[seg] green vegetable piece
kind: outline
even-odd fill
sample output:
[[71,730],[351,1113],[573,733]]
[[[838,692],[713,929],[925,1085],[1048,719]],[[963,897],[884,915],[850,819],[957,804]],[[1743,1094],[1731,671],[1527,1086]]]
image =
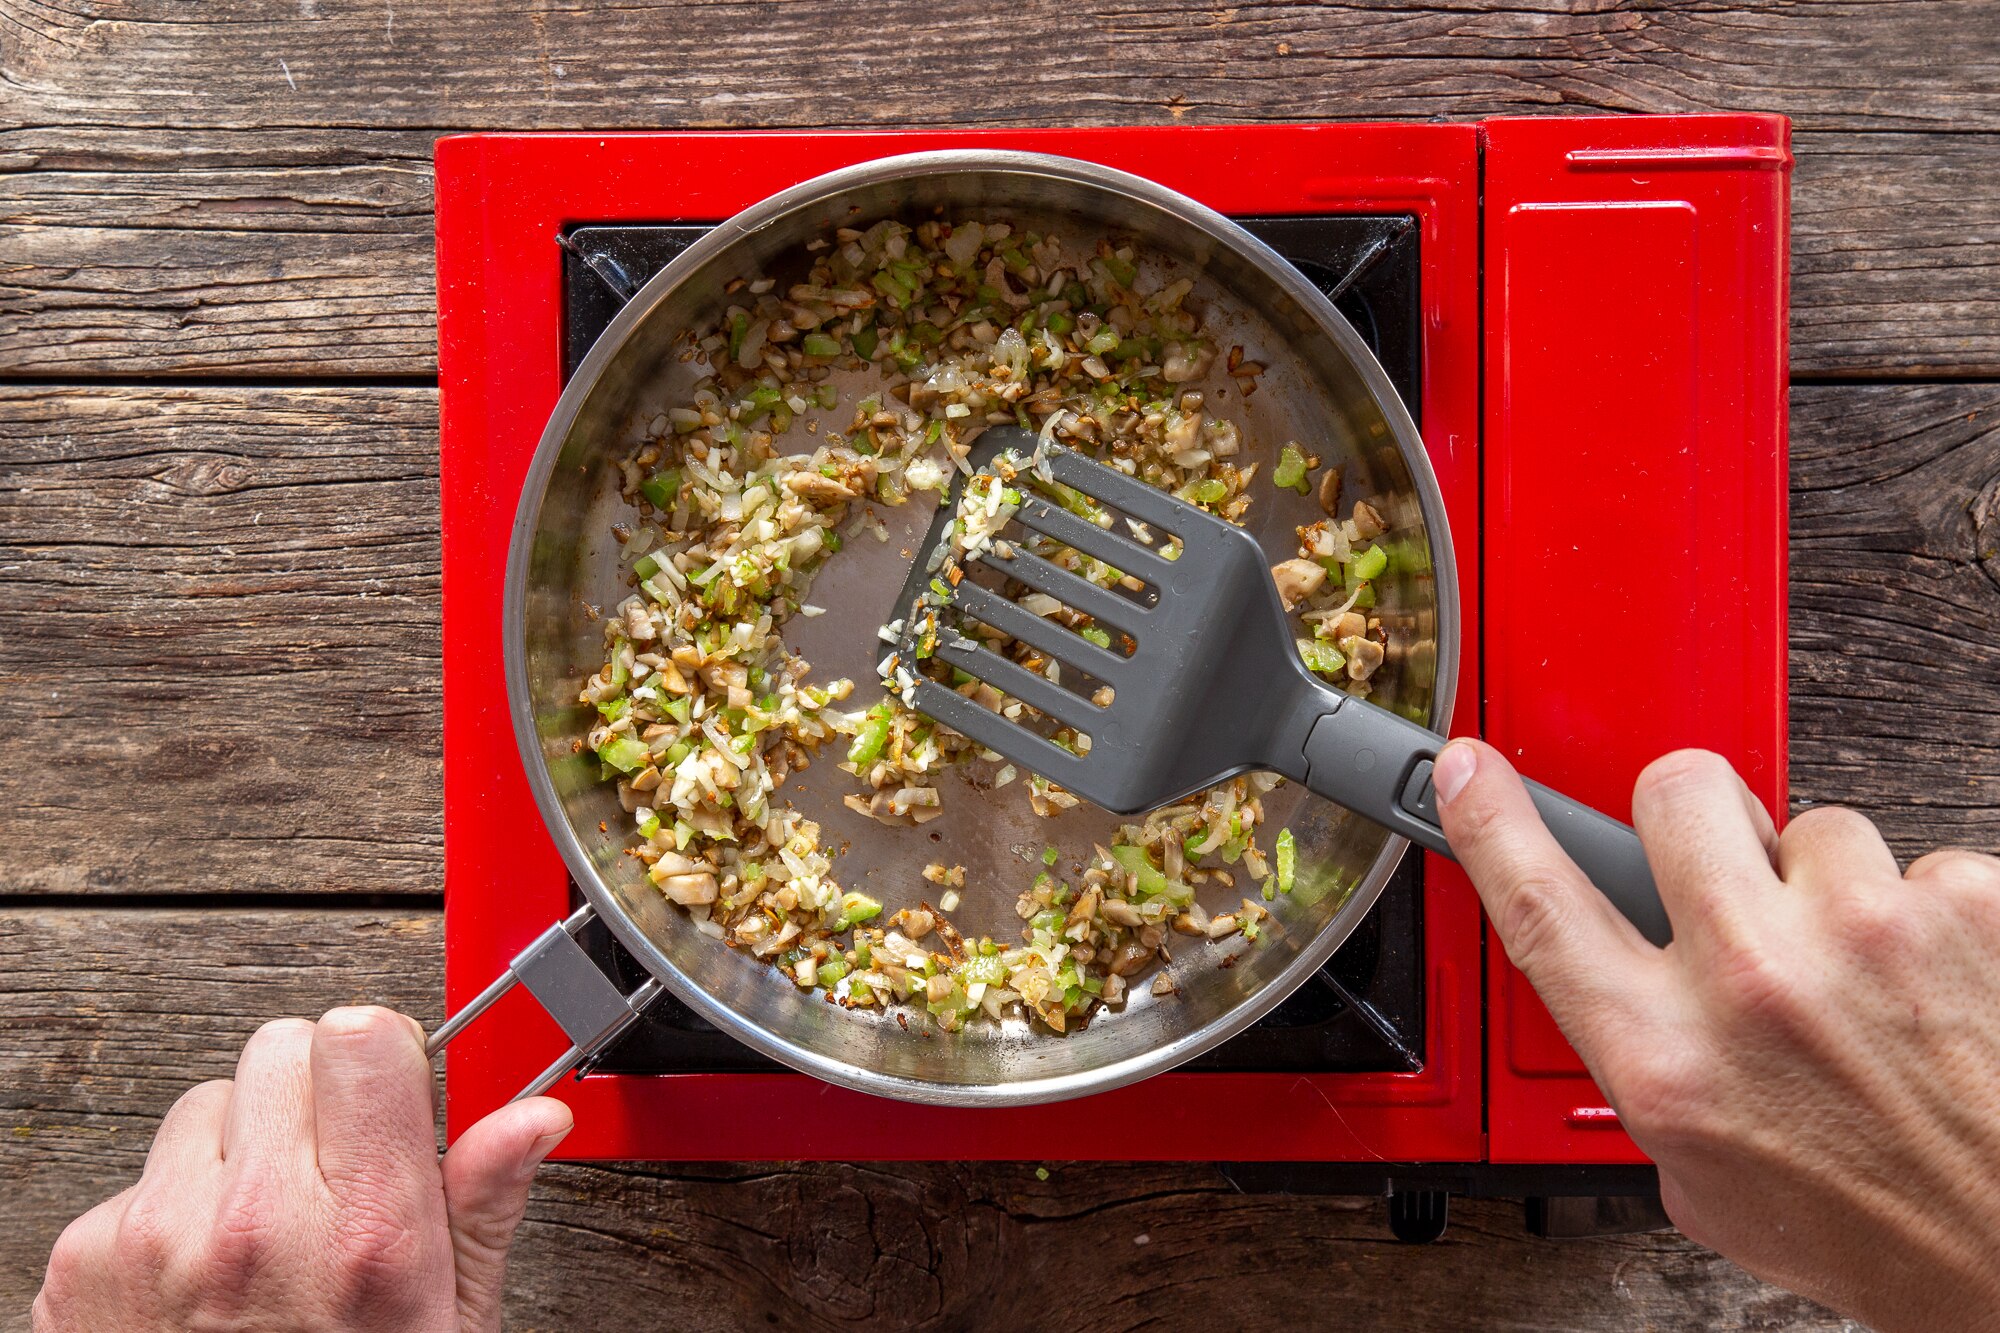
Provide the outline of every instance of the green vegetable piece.
[[597,748],[596,753],[601,760],[622,772],[631,773],[645,767],[649,759],[648,747],[641,741],[632,736],[616,736]]
[[844,540],[836,530],[826,529],[822,539],[823,549],[829,553],[838,553],[844,544]]
[[1281,488],[1292,489],[1304,494],[1308,492],[1307,468],[1304,456],[1296,447],[1288,444],[1281,450],[1280,459],[1272,474],[1273,484]]
[[1057,311],[1051,313],[1045,321],[1045,325],[1048,330],[1059,337],[1067,334],[1075,328],[1075,319],[1066,312]]
[[886,704],[879,704],[870,710],[848,752],[848,760],[858,768],[873,764],[881,755],[885,747],[892,719],[890,710]]
[[815,331],[805,335],[801,341],[801,349],[807,355],[821,357],[834,357],[840,355],[841,345],[838,340],[824,333]]
[[1137,278],[1137,271],[1135,265],[1114,255],[1104,260],[1107,271],[1116,282],[1129,290],[1134,286]]
[[1354,578],[1359,581],[1373,580],[1381,575],[1386,569],[1388,561],[1387,551],[1379,546],[1372,546],[1357,555],[1353,561],[1352,568]]
[[1219,503],[1226,498],[1228,491],[1226,483],[1219,479],[1212,478],[1188,483],[1175,493],[1181,498],[1197,504],[1210,505]]
[[817,970],[817,978],[820,986],[831,989],[852,970],[844,958],[834,958],[820,964]]
[[1120,335],[1113,329],[1103,328],[1086,343],[1086,350],[1090,353],[1102,356],[1113,352],[1119,347],[1121,340]]
[[1275,844],[1275,877],[1277,892],[1289,894],[1294,886],[1297,858],[1295,837],[1287,826],[1279,831]]
[[661,826],[658,816],[654,813],[648,813],[645,817],[638,821],[637,827],[641,836],[650,839],[658,833]]
[[836,933],[850,929],[879,915],[882,910],[882,903],[864,894],[850,891],[841,895],[839,915],[831,929]]
[[731,319],[728,347],[729,360],[733,363],[738,359],[742,344],[746,336],[749,323],[748,314],[739,312]]
[[853,349],[858,356],[865,360],[872,359],[879,343],[879,331],[871,324],[860,329],[852,335],[851,342]]
[[1053,845],[1045,847],[1041,860],[1045,866],[1052,867],[1056,865],[1059,855],[1059,850]]
[[[648,501],[657,509],[663,512],[671,511],[675,507],[682,484],[683,478],[680,469],[667,469],[641,481],[639,489]],[[640,577],[652,577],[649,573]]]
[[615,721],[626,716],[630,712],[631,701],[628,697],[622,695],[601,700],[596,704],[600,714],[608,721]]
[[1342,669],[1346,662],[1344,654],[1331,646],[1314,639],[1299,639],[1296,644],[1300,655],[1310,670],[1320,674],[1331,674]]
[[1101,627],[1093,625],[1085,627],[1079,631],[1079,636],[1101,648],[1109,649],[1111,645],[1111,638],[1109,633]]
[[1194,895],[1192,887],[1178,880],[1169,879],[1163,872],[1151,865],[1143,849],[1126,845],[1114,845],[1110,850],[1113,858],[1121,868],[1137,877],[1139,894],[1148,897],[1159,896],[1183,905],[1192,900]]
[[649,554],[641,557],[635,561],[633,569],[636,576],[642,581],[651,579],[660,572],[662,567],[659,559],[654,555]]

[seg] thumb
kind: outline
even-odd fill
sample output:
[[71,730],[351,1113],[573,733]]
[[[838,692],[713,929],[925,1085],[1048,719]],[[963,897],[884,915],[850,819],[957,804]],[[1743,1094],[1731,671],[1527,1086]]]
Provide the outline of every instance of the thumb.
[[1635,1026],[1646,1026],[1660,1009],[1646,998],[1664,984],[1664,955],[1649,945],[1582,873],[1549,832],[1516,772],[1500,752],[1478,740],[1456,739],[1439,752],[1432,770],[1441,824],[1455,856],[1471,878],[1510,960],[1525,974],[1573,1045],[1593,1069],[1614,1040],[1630,1040]]
[[470,1127],[448,1151],[442,1162],[442,1177],[455,1260],[457,1300],[461,1333],[498,1333],[502,1326],[501,1309],[508,1249],[524,1213],[536,1168],[573,1127],[572,1111],[561,1101],[537,1096],[501,1108]]

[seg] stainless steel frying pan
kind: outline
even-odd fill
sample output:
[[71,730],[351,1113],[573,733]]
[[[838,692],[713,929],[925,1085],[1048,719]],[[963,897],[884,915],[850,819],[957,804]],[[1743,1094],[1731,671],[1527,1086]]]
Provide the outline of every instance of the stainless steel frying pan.
[[[799,267],[804,244],[837,226],[933,216],[998,221],[1074,239],[1079,254],[1112,234],[1197,282],[1192,298],[1218,341],[1269,367],[1252,398],[1229,393],[1217,406],[1243,423],[1248,449],[1274,463],[1281,444],[1295,438],[1344,469],[1348,495],[1370,498],[1401,538],[1429,552],[1377,587],[1378,608],[1399,647],[1375,679],[1375,700],[1446,728],[1457,664],[1456,576],[1443,506],[1417,430],[1370,351],[1325,296],[1250,233],[1189,198],[1132,175],[1069,159],[1003,151],[947,151],[888,158],[828,174],[764,201],[715,228],[642,288],[598,340],[557,404],[523,488],[506,575],[504,681],[523,761],[542,814],[588,906],[538,939],[492,987],[433,1036],[435,1050],[517,980],[526,982],[575,1044],[530,1090],[541,1091],[609,1043],[663,987],[725,1033],[798,1070],[861,1091],[922,1103],[995,1106],[1053,1101],[1114,1088],[1175,1066],[1229,1038],[1271,1010],[1325,962],[1369,912],[1407,846],[1381,828],[1288,786],[1265,798],[1272,825],[1290,824],[1298,841],[1298,890],[1276,904],[1276,927],[1259,942],[1182,942],[1170,965],[1179,993],[1159,998],[1142,986],[1121,1012],[1100,1012],[1085,1029],[1058,1036],[1015,1023],[923,1037],[880,1011],[850,1011],[812,999],[774,969],[700,934],[623,853],[631,821],[591,755],[572,752],[589,725],[577,691],[603,659],[602,610],[628,593],[613,524],[631,516],[618,497],[616,464],[665,407],[685,401],[700,370],[679,360],[675,339],[721,314],[729,280]],[[1023,790],[987,794],[946,782],[946,816],[918,829],[890,830],[845,811],[838,798],[849,779],[822,762],[780,793],[825,826],[840,880],[896,903],[916,903],[925,862],[964,863],[968,882],[955,921],[965,933],[1017,938],[1013,902],[1048,842],[1087,849],[1113,822],[1084,808],[1047,822],[1029,813]],[[854,678],[859,701],[873,694],[875,639],[928,514],[921,505],[876,511],[893,530],[890,542],[850,541],[817,578],[810,599],[831,613],[787,626],[787,640],[815,663],[815,679]],[[653,978],[633,996],[620,995],[571,938],[594,912]],[[1292,527],[1316,514],[1309,501],[1259,485],[1250,525],[1275,561],[1293,554]]]

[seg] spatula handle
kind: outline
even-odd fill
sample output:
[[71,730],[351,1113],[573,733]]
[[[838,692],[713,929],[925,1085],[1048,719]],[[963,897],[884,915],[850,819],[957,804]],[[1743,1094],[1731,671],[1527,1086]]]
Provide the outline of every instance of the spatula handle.
[[[1305,784],[1313,792],[1352,810],[1433,851],[1449,857],[1453,854],[1438,822],[1431,769],[1445,738],[1364,700],[1346,699],[1317,719],[1304,744]],[[1550,833],[1603,894],[1651,942],[1662,946],[1671,940],[1671,928],[1638,837],[1629,826],[1530,780],[1526,786]]]

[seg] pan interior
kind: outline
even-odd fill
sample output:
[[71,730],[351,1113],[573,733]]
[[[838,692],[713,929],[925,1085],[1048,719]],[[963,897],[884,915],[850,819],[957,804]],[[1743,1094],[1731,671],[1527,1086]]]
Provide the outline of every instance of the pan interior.
[[[566,392],[542,445],[517,530],[509,599],[523,652],[507,683],[538,796],[578,880],[641,960],[699,1013],[768,1054],[839,1083],[917,1100],[987,1104],[1051,1099],[1115,1085],[1186,1059],[1252,1021],[1319,965],[1373,902],[1403,846],[1379,828],[1288,785],[1265,796],[1270,829],[1291,826],[1299,846],[1298,889],[1274,904],[1275,925],[1258,944],[1171,938],[1176,996],[1156,998],[1143,985],[1127,1005],[1061,1037],[1016,1021],[938,1033],[919,1012],[846,1011],[796,989],[780,972],[703,936],[653,888],[625,849],[630,823],[593,755],[572,750],[590,722],[577,690],[602,661],[604,615],[631,591],[613,525],[633,518],[617,494],[617,464],[665,408],[685,402],[701,370],[681,360],[674,340],[720,315],[730,279],[771,274],[783,282],[804,267],[803,243],[840,225],[863,227],[881,217],[977,219],[1060,236],[1071,254],[1088,255],[1101,235],[1130,239],[1158,270],[1192,278],[1209,337],[1270,368],[1247,400],[1224,377],[1203,385],[1213,407],[1243,424],[1246,451],[1268,471],[1289,439],[1344,470],[1347,496],[1370,498],[1401,538],[1434,556],[1378,585],[1378,609],[1400,646],[1376,676],[1376,702],[1442,721],[1439,662],[1450,662],[1439,579],[1421,569],[1447,564],[1428,474],[1411,472],[1401,442],[1416,443],[1406,415],[1381,406],[1387,381],[1329,304],[1311,305],[1254,257],[1117,173],[1022,155],[981,154],[986,166],[917,161],[849,173],[830,195],[809,183],[710,236],[647,285],[606,332]],[[940,780],[946,814],[926,826],[890,829],[843,807],[840,796],[860,789],[831,750],[778,794],[821,823],[840,881],[898,907],[936,896],[919,872],[930,861],[967,867],[966,888],[953,919],[967,936],[1019,937],[1013,904],[1052,842],[1075,861],[1119,822],[1086,806],[1048,821],[1029,810],[1025,780],[1003,791],[979,790],[961,774]],[[865,535],[858,514],[842,525],[849,539],[816,578],[809,600],[827,613],[787,624],[786,642],[814,663],[814,680],[854,679],[853,707],[876,699],[876,639],[933,509],[921,497],[903,506],[869,505],[889,540]],[[1248,525],[1274,561],[1295,555],[1293,528],[1321,516],[1315,503],[1257,480]],[[882,378],[859,372],[843,381],[839,425]],[[778,447],[811,450],[802,416]]]

